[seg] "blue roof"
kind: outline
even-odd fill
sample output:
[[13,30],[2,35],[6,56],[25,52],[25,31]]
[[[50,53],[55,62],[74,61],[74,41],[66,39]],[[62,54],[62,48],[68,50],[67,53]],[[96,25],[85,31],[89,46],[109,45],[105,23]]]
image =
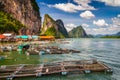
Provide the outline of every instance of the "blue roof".
[[32,36],[32,38],[38,38],[38,36]]
[[19,38],[28,39],[30,37],[26,35],[23,35]]

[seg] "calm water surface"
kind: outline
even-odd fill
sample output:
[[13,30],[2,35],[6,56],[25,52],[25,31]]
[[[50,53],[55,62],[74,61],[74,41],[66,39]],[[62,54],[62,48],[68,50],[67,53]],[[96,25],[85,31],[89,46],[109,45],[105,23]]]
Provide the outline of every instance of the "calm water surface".
[[53,45],[58,46],[62,48],[66,48],[80,50],[81,52],[82,53],[67,54],[53,55],[55,54],[49,55],[45,55],[39,56],[37,55],[27,56],[24,54],[19,54],[18,52],[0,53],[0,55],[3,55],[7,57],[7,60],[0,60],[0,65],[4,65],[21,64],[37,64],[49,62],[56,61],[67,60],[71,60],[90,59],[96,59],[103,62],[112,68],[113,68],[113,74],[98,73],[86,74],[71,75],[65,76],[58,75],[44,76],[37,78],[32,77],[26,78],[18,78],[14,80],[120,80],[120,39],[65,39],[67,40],[71,43],[67,44],[57,43],[50,44],[48,45]]

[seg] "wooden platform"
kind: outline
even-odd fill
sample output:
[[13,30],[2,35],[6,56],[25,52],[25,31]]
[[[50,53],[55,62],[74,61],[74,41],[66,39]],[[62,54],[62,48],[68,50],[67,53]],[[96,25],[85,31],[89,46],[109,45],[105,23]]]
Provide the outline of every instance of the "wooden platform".
[[5,65],[0,67],[0,79],[8,78],[6,79],[11,80],[14,78],[21,77],[25,77],[34,76],[39,77],[43,75],[56,74],[66,75],[72,72],[85,73],[99,72],[103,72],[107,73],[112,72],[112,69],[107,66],[101,62],[99,62],[95,60],[80,60],[76,61],[71,61],[55,62],[50,63],[38,64],[32,64],[26,65],[28,64],[13,65],[5,66]]

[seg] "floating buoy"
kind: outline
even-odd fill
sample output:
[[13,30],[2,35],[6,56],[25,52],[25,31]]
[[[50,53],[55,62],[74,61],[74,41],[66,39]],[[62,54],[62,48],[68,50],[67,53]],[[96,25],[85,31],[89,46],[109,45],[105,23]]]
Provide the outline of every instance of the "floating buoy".
[[85,74],[86,72],[87,74],[92,72],[89,70],[85,70]]
[[36,75],[37,77],[41,77],[43,75],[41,73],[37,73]]
[[112,69],[108,69],[108,70],[105,71],[109,73],[113,72],[113,70]]
[[63,75],[67,75],[68,72],[62,72],[61,74]]
[[13,78],[7,78],[7,80],[13,80]]
[[46,49],[46,52],[50,53],[50,49]]

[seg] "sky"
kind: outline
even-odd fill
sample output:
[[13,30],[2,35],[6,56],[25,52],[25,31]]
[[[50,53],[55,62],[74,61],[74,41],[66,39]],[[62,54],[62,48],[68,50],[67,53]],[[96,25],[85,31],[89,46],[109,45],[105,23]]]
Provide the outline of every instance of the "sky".
[[89,34],[95,34],[93,35],[102,34],[114,34],[118,32],[120,32],[120,0],[36,0],[40,8],[40,17],[41,15],[43,21],[44,17],[44,14],[49,14],[54,20],[61,19],[64,23],[65,28],[66,26],[67,31],[69,31],[74,28],[80,25],[84,28],[88,35]]

